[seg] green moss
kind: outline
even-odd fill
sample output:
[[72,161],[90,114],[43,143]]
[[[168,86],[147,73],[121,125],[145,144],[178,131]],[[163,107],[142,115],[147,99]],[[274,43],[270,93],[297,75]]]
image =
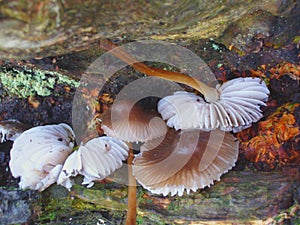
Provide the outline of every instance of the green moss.
[[164,220],[165,221],[161,216],[158,215],[160,214],[156,214],[152,213],[154,214],[148,214],[148,219],[152,222],[154,223],[152,224],[163,225],[165,224]]
[[165,225],[166,223],[166,218],[165,218],[161,215],[153,212],[151,213],[140,213],[143,215],[137,215],[136,222],[136,224],[142,224],[140,225],[146,224],[150,224]]
[[57,72],[38,70],[40,69],[31,69],[21,68],[20,70],[12,68],[8,68],[2,67],[0,70],[0,81],[3,88],[8,95],[15,96],[23,98],[36,95],[43,96],[48,96],[53,94],[55,87],[60,84],[69,86],[72,88],[78,88],[79,82]]
[[72,204],[72,200],[68,198],[63,199],[57,199],[51,198],[45,207],[43,211],[39,216],[38,220],[43,221],[53,221],[57,218],[62,214],[67,213],[65,212],[71,213],[72,207],[71,209]]
[[[127,205],[125,202],[125,200],[127,196],[127,191],[123,190],[114,189],[108,190],[110,189],[94,189],[97,187],[89,189],[88,189],[80,185],[74,185],[73,187],[76,194],[75,196],[80,199],[86,202],[93,203],[91,204],[99,205],[103,208],[110,210],[117,210],[122,211],[127,209]],[[99,184],[98,187],[100,186]]]
[[293,40],[294,45],[295,44],[298,44],[300,41],[300,36],[295,36]]
[[[82,219],[87,221],[93,219],[95,212],[98,212],[101,216],[101,212],[106,210],[103,210],[103,206],[100,204],[95,204],[87,202],[77,198],[48,198],[46,203],[42,211],[39,215],[37,221],[41,224],[49,223],[53,225],[55,221],[65,220],[67,216],[67,218],[73,218],[79,221]],[[123,217],[123,212],[118,211],[114,211],[113,217]],[[78,217],[78,215],[85,215],[85,217],[83,218]]]

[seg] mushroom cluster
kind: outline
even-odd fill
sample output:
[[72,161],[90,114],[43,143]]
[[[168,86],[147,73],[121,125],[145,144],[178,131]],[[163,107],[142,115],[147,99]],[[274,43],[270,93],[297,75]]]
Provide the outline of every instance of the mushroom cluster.
[[103,179],[122,166],[122,162],[128,158],[130,149],[126,143],[141,142],[140,152],[134,156],[133,165],[129,165],[130,170],[142,186],[154,193],[166,195],[182,195],[185,191],[189,193],[212,184],[235,165],[238,153],[238,143],[229,131],[237,132],[248,127],[262,118],[261,106],[265,106],[268,97],[269,91],[265,83],[258,78],[237,78],[224,83],[213,88],[187,75],[153,68],[136,61],[124,51],[112,45],[110,50],[114,48],[113,54],[144,73],[188,85],[203,94],[203,98],[192,93],[183,91],[162,98],[154,110],[144,109],[141,105],[130,100],[116,100],[111,107],[101,116],[101,126],[106,136],[94,138],[74,149],[74,133],[68,125],[64,124],[41,126],[30,129],[21,134],[15,141],[12,148],[10,166],[14,177],[21,177],[20,187],[33,189],[42,191],[50,185],[55,182],[69,189],[73,186],[70,178],[79,174],[84,177],[83,183],[90,187],[95,180]]
[[[205,97],[203,98],[193,93],[183,91],[175,93],[171,96],[166,96],[159,101],[157,109],[169,128],[166,134],[153,136],[148,131],[144,131],[149,136],[148,140],[144,138],[131,140],[144,142],[138,155],[136,155],[133,164],[133,174],[143,187],[154,193],[167,195],[168,193],[182,195],[186,189],[187,193],[212,184],[214,180],[219,180],[221,176],[235,165],[238,153],[238,143],[229,131],[237,132],[248,127],[263,117],[260,106],[265,106],[269,93],[267,86],[261,79],[248,77],[234,79],[218,85],[214,88],[209,86],[204,83],[185,74],[150,67],[138,61],[121,48],[116,46],[110,41],[106,40],[100,43],[100,47],[108,50],[112,54],[144,74],[187,85],[200,92]],[[112,117],[107,120],[107,116],[102,118],[103,122],[102,127],[107,134],[123,139],[129,133],[134,134],[136,138],[134,124],[140,123],[128,117]],[[122,110],[123,107],[119,107],[115,114],[122,115],[125,110],[128,116],[128,109]],[[142,119],[139,112],[137,117],[134,109],[132,117],[138,120]],[[150,129],[151,125],[148,118],[148,124],[142,126]],[[113,115],[115,111],[108,112]],[[116,122],[114,128],[112,122]]]
[[15,139],[11,152],[11,158],[9,164],[12,174],[16,178],[20,177],[19,187],[23,189],[29,188],[34,190],[43,191],[52,184],[56,182],[70,189],[72,185],[70,177],[79,174],[84,176],[83,184],[87,184],[90,188],[93,184],[93,180],[103,179],[122,166],[122,161],[126,159],[128,155],[128,148],[126,144],[114,138],[108,137],[100,137],[92,139],[85,144],[81,143],[78,149],[74,149],[75,141],[75,136],[72,128],[68,125],[63,123],[56,125],[38,126],[25,131]]
[[[238,155],[238,144],[232,134],[224,132],[218,129],[211,131],[204,131],[197,129],[181,129],[177,131],[170,127],[168,128],[165,122],[160,115],[152,110],[144,110],[139,103],[135,104],[129,100],[115,101],[111,108],[104,113],[101,118],[103,130],[106,134],[127,142],[142,142],[139,154],[134,156],[132,172],[135,177],[143,187],[149,190],[153,193],[167,195],[170,193],[173,195],[177,194],[181,197],[186,189],[187,193],[191,191],[195,191],[206,186],[210,186],[214,180],[219,180],[221,175],[226,172],[234,166]],[[153,123],[156,127],[154,130]]]

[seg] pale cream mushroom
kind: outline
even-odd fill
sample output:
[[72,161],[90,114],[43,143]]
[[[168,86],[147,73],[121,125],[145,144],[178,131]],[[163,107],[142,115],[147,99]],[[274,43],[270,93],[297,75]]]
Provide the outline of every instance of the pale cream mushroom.
[[134,159],[133,173],[137,180],[147,189],[156,194],[162,194],[165,196],[170,193],[172,196],[178,194],[179,196],[183,195],[184,191],[188,192],[209,186],[216,180],[220,179],[221,175],[225,173],[234,166],[238,155],[238,143],[232,135],[219,130],[215,130],[210,132],[200,131],[177,131],[170,129],[165,137],[164,141],[157,147],[153,148],[153,142],[149,142],[142,146],[141,153]]
[[67,159],[58,178],[57,183],[64,186],[68,189],[72,188],[72,184],[69,177],[75,176],[79,174],[85,176],[82,184],[86,184],[89,188],[93,185],[95,180],[101,180],[105,178],[111,174],[116,170],[122,166],[122,161],[126,160],[128,156],[128,146],[123,142],[114,138],[110,137],[100,137],[92,139],[85,144],[80,146],[78,150],[74,151]]
[[102,124],[101,126],[105,134],[109,136],[114,137],[127,142],[143,142],[148,141],[161,136],[165,135],[167,131],[167,127],[164,120],[160,116],[158,113],[152,110],[147,110],[143,109],[140,105],[134,103],[128,100],[119,100],[114,103],[110,109],[104,112],[101,118],[102,120]]
[[84,176],[83,184],[87,184],[89,187],[93,185],[93,180],[98,180],[103,179],[112,173],[122,165],[122,161],[126,159],[128,155],[128,148],[126,144],[120,141],[110,137],[103,137],[95,138],[80,146],[78,150],[72,153],[74,144],[74,134],[72,129],[66,124],[60,124],[56,125],[51,125],[34,127],[22,133],[14,142],[11,152],[10,168],[14,177],[22,178],[19,184],[22,189],[27,188],[42,191],[52,184],[56,182],[70,189],[72,185],[70,177],[79,174]]
[[177,130],[182,129],[197,129],[209,131],[219,128],[225,131],[232,131],[237,132],[250,126],[259,120],[263,117],[260,106],[265,106],[268,97],[269,91],[265,83],[258,78],[237,78],[226,82],[216,87],[219,97],[215,101],[207,102],[202,98],[192,93],[182,91],[180,92],[175,92],[173,96],[168,96],[160,100],[158,104],[158,110],[161,114],[163,119],[167,121],[168,126],[173,127]]
[[64,163],[62,168],[56,181],[58,185],[61,185],[68,189],[70,191],[73,184],[70,178],[70,177],[74,177],[77,176],[82,169],[81,153],[77,150],[76,150],[70,154]]
[[74,134],[71,128],[66,124],[60,124],[56,125],[50,125],[34,127],[22,133],[14,142],[11,151],[11,158],[9,164],[12,174],[15,178],[20,177],[19,187],[23,189],[29,188],[30,189],[42,191],[56,181],[61,170],[63,164],[68,156],[72,151],[74,144]]

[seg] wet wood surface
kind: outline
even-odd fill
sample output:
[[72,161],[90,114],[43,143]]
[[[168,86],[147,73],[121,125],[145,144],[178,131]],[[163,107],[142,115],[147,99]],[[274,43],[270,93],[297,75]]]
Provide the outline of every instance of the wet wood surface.
[[[176,197],[153,195],[139,187],[138,190],[138,220],[143,220],[143,224],[147,224],[151,219],[151,215],[155,215],[156,219],[162,223],[179,224],[200,223],[200,222],[213,224],[218,221],[224,224],[234,221],[238,223],[244,222],[249,224],[266,222],[285,210],[293,206],[295,202],[300,200],[300,186],[299,174],[295,174],[295,168],[286,173],[274,172],[234,171],[232,171],[222,177],[221,181],[216,183],[210,188],[206,188],[190,195],[185,194],[181,197]],[[124,188],[122,193],[114,191],[109,191],[109,184],[105,186],[97,186],[91,189],[86,189],[78,185],[71,194],[85,201],[100,205],[108,209],[125,210],[127,198],[126,194],[127,188]],[[104,191],[100,189],[105,188],[105,195],[100,194]]]

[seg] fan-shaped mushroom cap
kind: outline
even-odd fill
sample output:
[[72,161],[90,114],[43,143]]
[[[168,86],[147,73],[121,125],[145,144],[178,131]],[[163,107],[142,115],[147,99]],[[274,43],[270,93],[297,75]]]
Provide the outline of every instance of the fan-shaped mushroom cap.
[[84,145],[80,146],[78,150],[74,152],[68,157],[58,178],[57,183],[64,186],[69,189],[70,189],[72,185],[70,181],[70,177],[79,174],[83,175],[84,179],[83,184],[87,184],[89,188],[92,186],[94,180],[99,180],[103,179],[113,173],[114,171],[122,166],[122,161],[126,159],[128,155],[128,146],[123,142],[111,137],[98,137],[100,138],[95,138],[89,141]]
[[200,131],[176,131],[170,128],[163,142],[157,147],[152,150],[152,142],[146,143],[141,147],[141,153],[134,159],[133,173],[136,178],[144,187],[153,193],[166,195],[170,193],[173,195],[177,194],[181,196],[185,189],[189,194],[190,190],[195,191],[200,188],[212,185],[214,180],[219,180],[221,175],[226,172],[234,166],[237,159],[238,151],[238,143],[232,135],[219,130],[215,130],[210,132]]
[[56,125],[50,125],[34,127],[22,133],[14,142],[11,151],[11,159],[9,164],[13,177],[21,177],[19,185],[23,189],[27,188],[42,191],[56,181],[65,160],[71,152],[74,145],[74,134],[71,128],[66,124],[60,124]]
[[164,121],[157,112],[150,110],[145,110],[140,106],[138,104],[134,104],[129,101],[121,100],[113,104],[112,108],[108,110],[103,114],[102,119],[102,128],[105,134],[109,136],[115,137],[121,140],[129,142],[143,142],[154,139],[154,138],[165,135],[167,131],[167,127]]
[[268,97],[269,91],[265,83],[258,78],[251,78],[240,78],[234,79],[217,86],[217,89],[220,95],[219,100],[215,102],[207,103],[200,97],[192,93],[184,92],[175,92],[173,96],[168,96],[160,100],[158,104],[158,110],[161,114],[164,120],[167,120],[167,125],[173,127],[177,130],[182,129],[188,129],[213,130],[217,128],[226,131],[232,131],[237,132],[250,126],[253,122],[257,122],[263,116],[260,109],[260,105],[265,106],[265,102]]

